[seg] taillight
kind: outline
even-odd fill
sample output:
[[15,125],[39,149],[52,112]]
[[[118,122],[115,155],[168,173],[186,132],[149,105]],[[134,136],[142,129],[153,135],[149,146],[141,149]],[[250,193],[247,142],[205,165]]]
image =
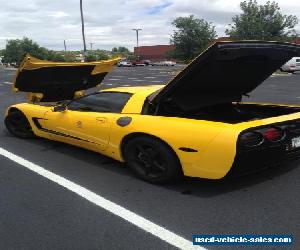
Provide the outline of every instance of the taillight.
[[241,145],[247,147],[254,147],[260,145],[266,141],[273,142],[277,142],[282,140],[285,136],[284,130],[280,128],[274,127],[269,127],[271,128],[267,128],[251,131],[246,132],[242,134],[241,133],[239,140]]
[[247,132],[241,135],[240,138],[240,142],[242,146],[251,147],[257,146],[263,143],[264,139],[263,135],[260,133],[255,131],[253,132]]
[[265,139],[272,142],[276,142],[281,140],[282,138],[283,140],[284,135],[284,131],[282,129],[271,127],[273,128],[268,128],[266,129],[262,132]]

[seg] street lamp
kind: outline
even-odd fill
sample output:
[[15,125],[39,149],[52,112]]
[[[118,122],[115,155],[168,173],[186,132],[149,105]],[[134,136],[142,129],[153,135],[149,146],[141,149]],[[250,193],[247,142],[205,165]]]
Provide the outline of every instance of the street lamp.
[[86,43],[85,39],[84,24],[83,10],[82,5],[82,0],[80,0],[80,8],[81,16],[82,30],[82,34],[84,49],[84,61],[86,61],[87,52],[86,51]]
[[131,29],[136,31],[137,46],[137,58],[139,61],[139,38],[138,40],[139,31],[143,29],[138,29],[140,28],[136,29]]
[[90,49],[92,52],[93,48],[94,43],[90,43]]
[[65,53],[67,51],[66,42],[66,40],[64,40],[64,47]]

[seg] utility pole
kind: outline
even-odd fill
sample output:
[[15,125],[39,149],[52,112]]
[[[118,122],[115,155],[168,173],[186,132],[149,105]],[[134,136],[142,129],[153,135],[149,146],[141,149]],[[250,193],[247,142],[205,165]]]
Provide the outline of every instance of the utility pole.
[[86,47],[85,35],[84,26],[84,22],[83,11],[82,4],[82,0],[80,0],[80,8],[81,16],[82,30],[82,34],[84,49],[84,61],[86,61],[87,54]]
[[93,49],[93,44],[95,43],[90,43],[90,48],[92,52]]
[[66,44],[66,40],[64,40],[64,47],[65,53],[67,49]]
[[136,31],[136,35],[137,49],[137,60],[139,60],[139,41],[138,34],[139,36],[139,31],[143,29],[138,29],[140,28],[136,29],[131,29]]

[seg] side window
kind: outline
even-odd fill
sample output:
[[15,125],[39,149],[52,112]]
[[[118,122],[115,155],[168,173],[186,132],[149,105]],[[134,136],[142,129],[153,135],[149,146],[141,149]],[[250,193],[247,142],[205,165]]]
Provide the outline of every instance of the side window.
[[300,62],[300,59],[296,59],[296,62]]
[[99,92],[101,93],[92,94],[73,101],[68,105],[68,109],[71,110],[77,111],[96,112],[101,112],[120,113],[124,107],[127,102],[130,98],[132,94],[128,93],[114,92]]

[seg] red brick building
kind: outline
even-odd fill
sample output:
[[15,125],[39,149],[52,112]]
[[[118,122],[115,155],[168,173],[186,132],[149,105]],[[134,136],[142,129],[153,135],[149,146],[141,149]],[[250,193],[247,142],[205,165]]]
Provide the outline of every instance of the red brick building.
[[[155,45],[153,46],[139,46],[137,51],[137,47],[134,47],[134,53],[136,56],[139,55],[139,58],[142,60],[160,61],[167,60],[167,52],[168,52],[175,49],[175,46],[173,45]],[[228,37],[220,37],[215,41],[230,41],[230,38]],[[297,39],[296,37],[295,43],[300,45],[300,37],[298,37]]]
[[295,43],[300,45],[300,37],[298,37],[295,39]]
[[160,61],[167,60],[167,52],[171,51],[171,50],[175,49],[175,46],[173,45],[156,45],[152,46],[139,46],[137,50],[137,47],[134,47],[134,53],[136,56],[139,55],[139,57],[142,61],[143,60]]

